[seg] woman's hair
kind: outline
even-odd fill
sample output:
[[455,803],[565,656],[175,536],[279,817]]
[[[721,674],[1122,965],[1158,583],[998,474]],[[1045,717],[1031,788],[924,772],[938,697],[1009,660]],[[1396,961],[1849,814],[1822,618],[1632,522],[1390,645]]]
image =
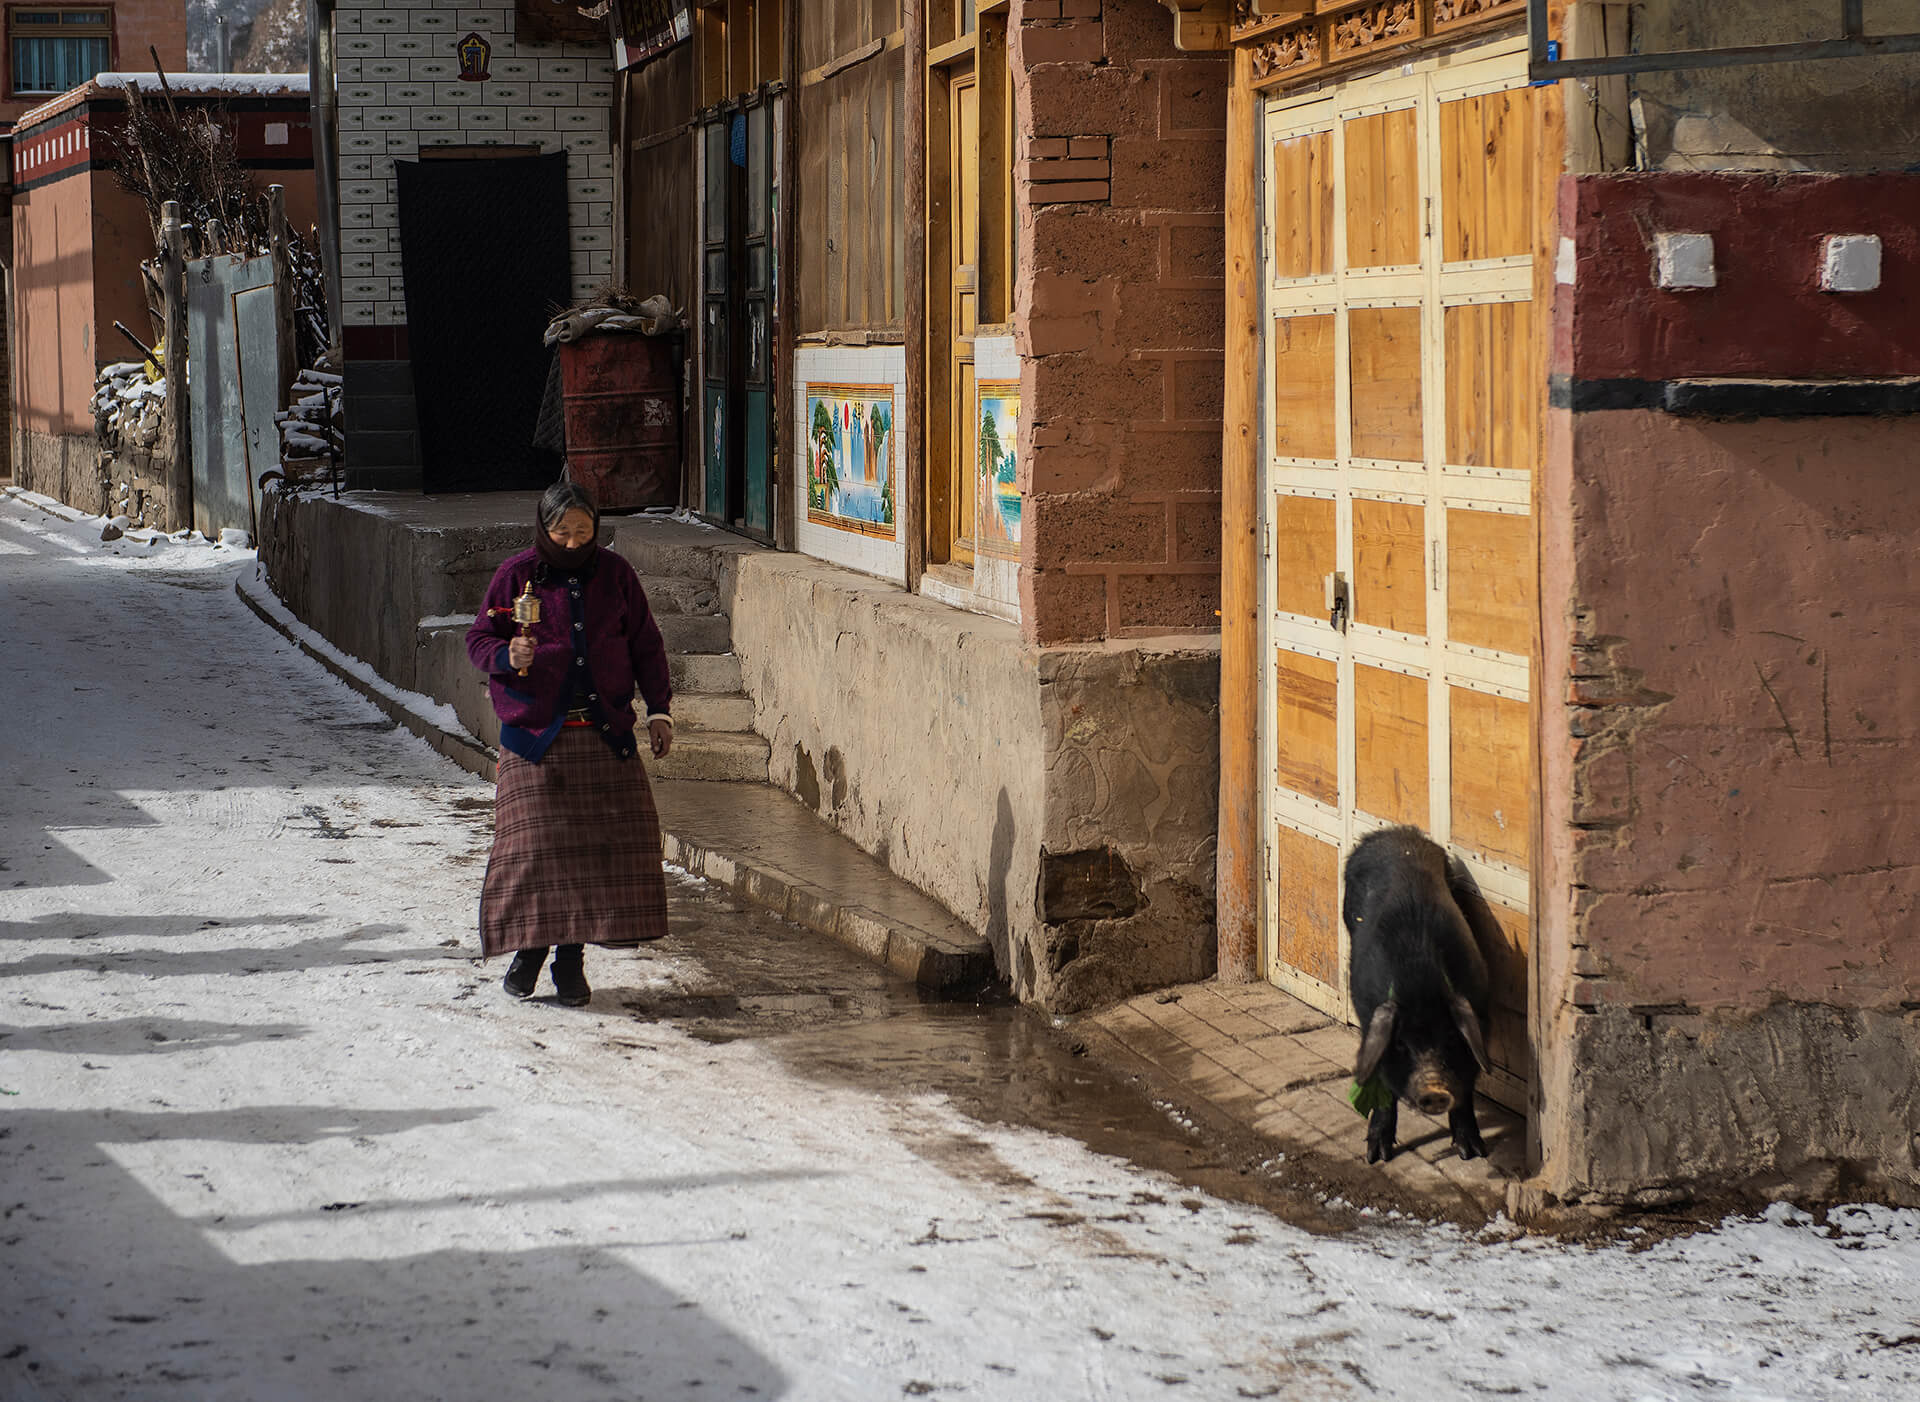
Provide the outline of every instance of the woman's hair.
[[568,481],[560,481],[549,487],[541,499],[538,509],[538,522],[544,530],[552,530],[569,511],[579,509],[587,512],[598,527],[599,511],[591,496],[583,487]]

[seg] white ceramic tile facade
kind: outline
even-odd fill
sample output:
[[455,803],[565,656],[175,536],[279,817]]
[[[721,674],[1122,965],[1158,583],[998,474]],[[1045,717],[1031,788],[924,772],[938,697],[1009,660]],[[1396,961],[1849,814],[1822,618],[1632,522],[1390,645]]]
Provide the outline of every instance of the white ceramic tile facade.
[[[892,346],[858,348],[803,346],[796,348],[793,415],[794,442],[805,442],[808,436],[807,399],[808,384],[893,385],[896,418],[906,398],[904,347]],[[795,472],[795,545],[799,552],[900,583],[905,581],[904,515],[899,508],[901,491],[912,490],[901,477],[896,477],[896,524],[894,540],[886,540],[816,524],[808,520],[806,473]],[[902,471],[896,456],[892,470]]]
[[[611,57],[604,44],[515,43],[512,5],[437,4],[434,0],[338,0],[335,16],[336,48],[340,58],[340,170],[343,225],[343,312],[348,325],[405,325],[393,160],[414,158],[421,146],[537,142],[545,151],[569,151],[571,273],[573,295],[585,295],[611,275]],[[490,81],[461,82],[454,46],[470,32],[481,32],[491,44]]]

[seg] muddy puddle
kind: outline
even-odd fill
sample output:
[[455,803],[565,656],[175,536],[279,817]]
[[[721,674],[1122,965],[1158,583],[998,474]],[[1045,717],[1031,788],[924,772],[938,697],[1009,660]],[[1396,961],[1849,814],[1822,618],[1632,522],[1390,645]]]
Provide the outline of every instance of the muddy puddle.
[[[1074,1033],[1001,996],[967,1003],[938,1001],[827,938],[736,901],[722,889],[681,877],[670,885],[672,940],[636,955],[622,978],[596,973],[597,995],[624,1008],[640,1024],[666,1024],[714,1045],[753,1040],[811,1079],[881,1095],[941,1094],[973,1119],[1054,1132],[1221,1198],[1257,1205],[1309,1230],[1342,1230],[1354,1224],[1352,1213],[1328,1206],[1320,1190],[1291,1185],[1273,1168],[1274,1147],[1223,1122],[1197,1124],[1192,1107],[1176,1108],[1138,1080],[1089,1055]],[[976,1176],[967,1140],[915,1148],[959,1176]]]

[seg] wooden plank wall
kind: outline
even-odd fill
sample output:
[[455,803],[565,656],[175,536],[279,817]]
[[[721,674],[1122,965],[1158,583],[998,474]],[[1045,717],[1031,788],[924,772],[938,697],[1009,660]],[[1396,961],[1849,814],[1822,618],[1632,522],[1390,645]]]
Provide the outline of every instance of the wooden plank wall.
[[900,339],[905,328],[905,52],[900,0],[826,0],[795,8],[799,45],[797,188],[795,192],[797,334],[864,333],[877,339]]
[[695,315],[697,256],[695,234],[698,226],[695,145],[688,123],[695,107],[696,65],[694,44],[682,44],[637,70],[630,79],[628,114],[628,163],[626,186],[629,290],[641,297],[664,293],[675,306]]

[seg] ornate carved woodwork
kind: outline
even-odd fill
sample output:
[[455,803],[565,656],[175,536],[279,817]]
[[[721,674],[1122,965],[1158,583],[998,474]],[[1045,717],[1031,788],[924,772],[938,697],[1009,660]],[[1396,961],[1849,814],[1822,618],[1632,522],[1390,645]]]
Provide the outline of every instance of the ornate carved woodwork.
[[[1232,42],[1250,49],[1255,83],[1265,89],[1331,69],[1414,48],[1434,39],[1452,39],[1457,32],[1524,18],[1527,0],[1231,0],[1230,29]],[[1195,10],[1201,0],[1163,0],[1172,9]]]

